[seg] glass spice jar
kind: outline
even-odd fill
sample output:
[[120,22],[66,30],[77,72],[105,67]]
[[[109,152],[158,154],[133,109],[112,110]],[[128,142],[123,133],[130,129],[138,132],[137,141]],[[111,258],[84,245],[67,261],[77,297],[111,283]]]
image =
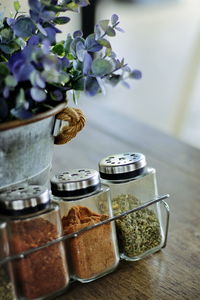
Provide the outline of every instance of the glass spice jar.
[[[11,264],[8,262],[3,262],[5,263],[0,263],[0,300],[15,300],[16,298],[14,288],[13,279],[13,275],[11,267]],[[3,223],[0,222],[0,261],[7,257],[9,254],[9,250],[7,232],[6,228],[7,224],[5,222]]]
[[[51,180],[51,186],[53,197],[53,199],[59,203],[61,210],[62,223],[65,234],[70,234],[85,229],[89,226],[94,226],[112,216],[112,210],[111,206],[109,188],[100,184],[100,178],[99,174],[96,170],[88,169],[76,169],[74,170],[70,170],[60,174],[55,175]],[[119,260],[119,256],[116,238],[115,226],[114,222],[109,222],[106,224],[102,224],[96,227],[80,233],[66,240],[66,245],[67,251],[71,265],[71,270],[72,278],[84,283],[92,281],[111,272],[117,267]],[[104,211],[101,210],[101,203],[104,203]]]
[[[11,255],[19,254],[32,248],[42,246],[51,241],[62,236],[63,233],[60,216],[60,210],[58,205],[50,202],[49,192],[45,187],[39,186],[29,186],[11,190],[0,194],[0,205],[1,217],[7,221],[9,245],[11,251]],[[45,299],[61,293],[65,290],[69,282],[69,276],[64,246],[63,242],[59,242],[21,257],[12,261],[17,299]]]
[[[99,169],[102,182],[108,185],[111,191],[112,204],[113,212],[115,216],[119,215],[124,212],[137,207],[146,202],[153,200],[158,197],[158,194],[156,178],[156,170],[153,168],[148,168],[146,165],[146,157],[140,153],[127,152],[129,153],[114,154],[102,159],[99,163]],[[121,258],[130,261],[135,261],[144,258],[144,257],[161,249],[164,243],[164,232],[166,232],[165,223],[163,220],[160,202],[129,214],[122,218],[116,219],[116,225]]]

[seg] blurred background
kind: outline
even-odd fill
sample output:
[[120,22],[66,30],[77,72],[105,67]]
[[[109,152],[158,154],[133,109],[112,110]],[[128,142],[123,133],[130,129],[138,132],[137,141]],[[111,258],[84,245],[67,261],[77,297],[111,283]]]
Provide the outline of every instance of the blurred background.
[[[125,31],[125,33],[118,33],[116,37],[110,38],[113,46],[113,50],[118,54],[119,58],[124,57],[126,62],[133,68],[142,70],[143,76],[141,81],[130,81],[131,88],[127,89],[120,85],[114,88],[108,87],[106,96],[100,95],[93,98],[89,98],[83,95],[81,96],[78,104],[85,112],[87,116],[91,106],[95,106],[97,117],[99,112],[111,107],[113,112],[119,111],[124,115],[136,119],[171,135],[175,136],[196,147],[200,148],[200,0],[91,0],[95,7],[95,20],[108,19],[114,12],[120,16],[121,26]],[[66,25],[66,33],[74,31],[81,28],[81,14],[67,13],[71,18],[71,22]],[[9,0],[2,0],[1,3],[5,6],[7,11],[11,9],[13,1]],[[25,10],[27,7],[26,1],[22,1]]]

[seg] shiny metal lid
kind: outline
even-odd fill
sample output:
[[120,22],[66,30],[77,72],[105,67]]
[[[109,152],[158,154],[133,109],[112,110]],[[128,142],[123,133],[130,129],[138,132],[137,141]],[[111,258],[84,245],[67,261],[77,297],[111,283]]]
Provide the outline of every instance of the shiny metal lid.
[[120,180],[133,178],[143,173],[146,166],[146,159],[145,157],[142,153],[126,152],[125,153],[109,155],[109,156],[102,159],[99,163],[99,170],[101,178],[105,179],[114,180]]
[[58,174],[56,174],[51,180],[51,186],[52,194],[57,196],[70,197],[85,195],[89,194],[99,189],[100,187],[100,176],[98,171],[91,169],[74,169]]
[[45,207],[49,204],[50,201],[49,192],[47,188],[43,186],[29,185],[31,186],[25,186],[9,189],[1,193],[0,194],[0,209],[2,213],[9,213],[17,215],[17,214],[24,213],[30,213],[34,211],[37,211]]

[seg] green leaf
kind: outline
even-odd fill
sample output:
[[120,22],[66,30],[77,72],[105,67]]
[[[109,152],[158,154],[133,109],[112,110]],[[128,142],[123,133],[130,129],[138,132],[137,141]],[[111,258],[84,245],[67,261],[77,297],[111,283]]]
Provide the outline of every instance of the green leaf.
[[4,27],[3,26],[4,16],[4,12],[2,11],[0,11],[0,28]]
[[0,75],[5,77],[6,76],[9,74],[9,70],[6,64],[2,62],[0,64]]
[[9,55],[14,53],[16,51],[20,49],[19,45],[14,41],[12,42],[7,43],[9,44],[0,44],[0,48],[4,53],[9,54]]
[[50,83],[54,82],[55,83],[59,82],[59,73],[56,69],[52,67],[53,68],[51,68],[48,70],[46,70],[42,71],[41,75],[45,80],[45,81]]
[[56,19],[55,17],[53,21],[55,24],[59,24],[60,25],[68,23],[70,20],[70,18],[66,17],[56,17]]
[[113,67],[111,63],[110,62],[106,60],[101,58],[98,58],[94,60],[92,64],[92,71],[95,76],[103,76],[112,72]]
[[54,53],[60,56],[64,56],[65,52],[64,45],[61,43],[59,43],[55,45],[52,49],[53,53]]
[[17,84],[17,82],[15,78],[13,77],[15,76],[9,75],[5,78],[5,82],[8,87],[15,87]]
[[70,2],[67,0],[68,1],[64,0],[60,1],[59,0],[60,4],[53,4],[54,2],[58,2],[58,1],[42,0],[39,1],[44,5],[47,10],[57,12],[55,13],[63,12],[67,10],[66,5],[64,2]]
[[107,48],[105,54],[105,55],[110,57],[112,53],[112,49],[111,48]]
[[70,81],[70,76],[67,74],[63,72],[64,73],[59,74],[59,82],[64,85]]
[[79,7],[78,4],[77,4],[73,2],[72,2],[68,4],[67,3],[66,8],[69,8],[67,9],[74,12],[78,12],[79,11]]
[[6,54],[12,54],[12,49],[6,45],[5,44],[1,44],[3,45],[0,45],[0,50],[4,52]]
[[26,46],[26,42],[21,38],[17,38],[16,40],[17,46],[18,44],[21,49],[22,49]]
[[26,38],[32,35],[34,30],[36,29],[35,25],[32,20],[28,17],[22,17],[18,19],[17,19],[15,23],[13,28],[14,30],[15,35],[22,38]]
[[114,30],[110,25],[106,31],[106,34],[111,37],[115,36],[116,34],[115,30]]
[[68,53],[70,53],[70,47],[73,40],[70,34],[68,34],[67,38],[64,43],[65,52]]
[[82,72],[83,66],[83,62],[81,62],[78,60],[74,60],[73,62],[73,66],[74,70],[76,70]]
[[13,3],[15,11],[18,12],[21,7],[20,3],[18,2],[20,1],[14,1],[14,3]]
[[[0,61],[3,62],[8,62],[8,58],[4,56],[3,52],[2,54],[0,50]],[[1,46],[0,48],[1,50]]]
[[80,79],[73,83],[73,89],[76,90],[83,91],[84,89],[84,78],[80,78]]
[[9,55],[14,53],[16,51],[20,49],[20,48],[17,43],[16,44],[13,40],[13,42],[11,42],[7,44],[0,44],[0,48],[4,53],[9,54]]
[[23,88],[21,88],[16,98],[16,108],[18,108],[20,107],[24,104],[25,100],[25,93]]
[[10,29],[6,28],[2,29],[0,32],[0,36],[3,42],[6,41],[10,41],[13,37],[12,31]]
[[98,39],[97,42],[101,45],[107,48],[111,48],[110,49],[112,48],[110,42],[108,40],[101,38],[103,39]]
[[104,31],[106,32],[109,26],[109,20],[101,20],[99,23],[99,24]]
[[69,60],[73,60],[74,58],[74,57],[70,52],[67,56],[67,57]]

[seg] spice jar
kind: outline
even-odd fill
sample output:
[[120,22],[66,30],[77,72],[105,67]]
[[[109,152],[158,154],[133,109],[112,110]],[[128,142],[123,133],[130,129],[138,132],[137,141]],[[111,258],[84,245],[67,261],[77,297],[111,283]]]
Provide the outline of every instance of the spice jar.
[[50,202],[49,192],[45,187],[39,186],[28,186],[5,192],[0,195],[0,204],[1,218],[6,219],[8,228],[9,246],[11,250],[11,255],[21,254],[19,258],[12,261],[16,289],[17,299],[45,299],[50,296],[56,295],[62,292],[67,286],[69,282],[69,277],[64,246],[62,242],[58,242],[26,255],[22,255],[21,253],[37,247],[43,246],[57,238],[63,234],[60,216],[60,210],[58,205]]
[[[124,212],[135,208],[146,202],[153,200],[158,197],[156,178],[156,172],[154,168],[148,168],[146,165],[146,157],[140,153],[127,152],[129,153],[115,154],[102,159],[99,163],[99,171],[103,182],[110,186],[113,212],[115,216],[119,215]],[[116,220],[116,225],[121,258],[133,261],[138,260],[161,249],[164,243],[164,222],[162,222],[162,215],[160,203],[156,203],[135,212],[131,213],[126,216]]]
[[[99,174],[96,170],[88,169],[75,170],[71,170],[54,176],[51,181],[51,187],[54,201],[58,201],[61,208],[62,223],[65,234],[78,233],[73,237],[66,240],[67,251],[71,265],[71,273],[73,278],[82,282],[89,282],[109,273],[115,269],[119,261],[118,249],[116,239],[115,225],[114,222],[110,222],[96,226],[98,224],[112,216],[109,188],[100,184],[100,178]],[[104,210],[102,213],[101,206],[102,201],[104,204]],[[88,226],[91,228],[87,231],[85,230]]]
[[11,300],[16,299],[14,288],[13,279],[13,275],[11,267],[11,264],[8,262],[1,263],[1,261],[9,255],[8,239],[7,234],[6,228],[7,224],[5,223],[1,223],[0,221],[0,300]]

